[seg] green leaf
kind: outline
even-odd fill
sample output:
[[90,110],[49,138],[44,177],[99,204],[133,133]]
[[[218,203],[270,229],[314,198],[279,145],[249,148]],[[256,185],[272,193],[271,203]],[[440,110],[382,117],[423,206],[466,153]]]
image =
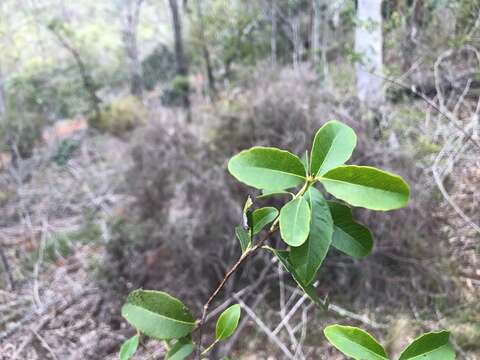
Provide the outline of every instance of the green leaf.
[[241,308],[239,304],[236,304],[231,306],[222,312],[217,321],[216,326],[216,340],[219,341],[223,340],[231,336],[235,331],[238,325],[239,320],[241,312]]
[[186,358],[193,352],[195,348],[194,345],[189,337],[186,337],[179,339],[172,347],[168,352],[165,359],[168,360],[182,360]]
[[334,168],[345,163],[351,156],[356,145],[357,139],[355,133],[352,128],[338,121],[329,121],[318,130],[315,136],[311,156],[311,172],[313,176],[322,175]]
[[364,207],[369,209],[386,211],[403,207],[407,204],[409,197],[409,185],[400,177],[372,167],[348,165],[335,168],[326,173],[319,179],[329,193],[342,200],[354,206]]
[[446,331],[441,331],[439,332],[432,332],[424,334],[413,341],[401,354],[399,360],[440,360],[455,360],[455,353],[449,341],[450,332]]
[[315,304],[325,309],[328,307],[323,303],[318,296],[315,287],[311,284],[306,284],[299,275],[296,271],[294,267],[291,263],[289,259],[289,252],[285,250],[280,250],[265,246],[264,248],[272,252],[279,260],[282,264],[286,271],[289,272],[297,284],[311,300]]
[[242,254],[245,253],[246,249],[251,245],[251,239],[248,231],[247,231],[241,226],[237,226],[235,229],[235,233],[238,240],[239,240],[242,252]]
[[119,355],[119,359],[122,360],[128,360],[133,357],[133,356],[137,350],[139,344],[139,340],[140,336],[137,334],[124,342],[121,347]]
[[305,196],[310,206],[311,211],[310,232],[307,241],[300,246],[291,248],[290,261],[295,268],[296,272],[305,284],[309,284],[313,281],[318,270],[327,254],[332,239],[333,227],[333,222],[328,205],[320,191],[312,187],[310,187]]
[[302,162],[304,166],[306,173],[309,174],[309,165],[310,167],[309,158],[309,154],[307,150],[306,150],[304,154],[301,159]]
[[258,233],[268,224],[275,220],[279,213],[277,209],[273,207],[265,207],[254,210],[252,215],[253,229],[253,233],[254,235]]
[[304,167],[300,159],[295,155],[287,151],[280,150],[276,148],[260,147],[255,147],[243,151],[231,158],[228,164],[228,170],[236,179],[248,185],[259,189],[282,190],[294,187],[300,184],[306,180],[306,175]]
[[336,325],[331,325],[324,328],[324,333],[329,342],[345,355],[357,360],[388,360],[388,357],[383,347],[378,343],[376,339],[366,332],[360,329],[355,327]]
[[294,196],[291,192],[280,190],[271,190],[266,189],[262,190],[262,195],[255,197],[259,200],[264,199],[275,196],[286,195]]
[[373,238],[369,229],[359,223],[354,221],[351,208],[345,205],[335,201],[329,201],[328,203],[333,220],[334,226],[334,230],[332,238],[332,246],[333,246],[340,251],[352,257],[361,258],[371,253],[373,246]]
[[142,333],[157,339],[166,339],[181,338],[192,332],[195,326],[195,319],[187,307],[177,299],[164,292],[139,289],[131,292],[122,308],[122,315],[128,322]]
[[310,228],[311,211],[308,203],[303,196],[302,196],[292,200],[282,207],[280,211],[280,231],[282,239],[290,246],[300,246],[305,242],[309,234]]

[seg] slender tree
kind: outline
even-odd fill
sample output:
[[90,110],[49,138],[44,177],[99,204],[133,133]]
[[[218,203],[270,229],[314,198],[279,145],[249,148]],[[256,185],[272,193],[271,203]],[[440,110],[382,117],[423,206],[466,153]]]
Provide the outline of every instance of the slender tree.
[[274,67],[277,63],[277,12],[276,5],[274,0],[272,0],[271,3],[271,37],[270,41],[271,45],[271,62]]
[[139,56],[137,36],[140,12],[143,0],[126,0],[124,7],[125,14],[124,15],[124,22],[122,32],[122,36],[128,61],[128,64],[130,76],[130,90],[131,94],[141,99],[143,96],[143,92],[141,68]]
[[361,56],[361,60],[356,66],[357,90],[360,100],[368,107],[374,109],[384,102],[384,95],[383,84],[381,76],[383,72],[383,59],[382,48],[383,44],[382,29],[382,15],[381,10],[382,4],[382,0],[358,0],[357,5],[357,20],[358,22],[355,33],[355,52]]
[[92,78],[90,73],[87,68],[86,64],[79,52],[63,32],[63,26],[58,21],[54,21],[49,24],[48,28],[54,35],[62,47],[63,47],[72,55],[79,70],[80,75],[85,89],[89,95],[90,104],[95,116],[96,120],[100,120],[101,114],[100,106],[101,100],[96,93],[97,89],[95,82]]
[[[188,68],[185,57],[184,53],[182,33],[182,27],[180,15],[177,0],[169,0],[170,10],[171,8],[173,30],[174,36],[174,42],[176,65],[176,71],[178,76],[184,77],[188,77]],[[188,91],[185,91],[182,95],[182,99],[183,105],[187,113],[187,122],[191,122],[191,109],[190,100]]]
[[424,14],[424,7],[425,5],[423,0],[414,0],[411,6],[406,6],[402,9],[406,16],[404,16],[405,21],[404,28],[405,37],[401,45],[402,53],[402,72],[408,72],[413,64],[413,60],[415,57],[415,52],[418,43],[417,38],[422,26]]
[[4,79],[1,68],[0,69],[0,117],[2,117],[5,115],[6,111],[6,97],[5,92]]
[[207,43],[205,35],[205,27],[203,14],[202,9],[201,0],[195,0],[195,3],[198,20],[200,41],[201,43],[202,52],[205,64],[205,67],[207,78],[209,93],[210,98],[214,98],[216,94],[215,77],[214,79],[213,71],[210,58],[210,54]]

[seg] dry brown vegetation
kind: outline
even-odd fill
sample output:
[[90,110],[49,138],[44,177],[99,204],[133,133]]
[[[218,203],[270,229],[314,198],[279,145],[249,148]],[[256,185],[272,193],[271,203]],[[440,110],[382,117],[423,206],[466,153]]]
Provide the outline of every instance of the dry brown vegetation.
[[[476,331],[467,313],[476,307],[475,300],[478,296],[478,257],[475,249],[478,233],[462,220],[441,196],[433,181],[428,156],[418,160],[407,150],[411,143],[401,139],[410,132],[409,124],[386,130],[387,134],[375,138],[368,119],[363,117],[354,98],[341,98],[317,87],[310,72],[306,68],[300,72],[287,70],[225,94],[215,107],[197,99],[195,106],[202,114],[195,125],[187,127],[169,110],[159,110],[149,124],[135,131],[131,143],[90,131],[68,139],[79,143],[65,167],[50,160],[61,144],[53,142],[38,149],[35,156],[2,174],[2,182],[10,191],[2,193],[3,251],[9,264],[15,288],[2,290],[2,353],[7,359],[19,354],[32,359],[49,358],[49,346],[58,358],[102,358],[115,352],[127,332],[117,312],[126,293],[137,287],[165,289],[175,294],[197,309],[238,253],[232,227],[240,222],[240,210],[246,189],[233,182],[224,170],[229,155],[254,144],[278,146],[299,153],[309,144],[313,132],[325,119],[340,118],[356,129],[360,137],[354,160],[387,168],[405,176],[413,187],[412,200],[408,208],[391,214],[373,215],[365,211],[358,214],[373,230],[376,240],[375,253],[362,261],[354,261],[337,253],[331,254],[319,279],[319,290],[322,295],[329,294],[334,304],[332,312],[325,314],[312,308],[268,256],[259,256],[236,276],[223,296],[224,300],[240,299],[253,310],[253,317],[245,317],[240,334],[250,334],[260,321],[275,324],[296,305],[288,326],[272,335],[284,342],[294,341],[288,327],[309,321],[309,336],[303,340],[302,354],[308,358],[325,355],[319,329],[336,317],[347,317],[388,338],[399,332],[411,338],[417,332],[406,329],[433,329],[440,321],[462,336],[462,351],[475,351]],[[455,181],[447,185],[453,201],[462,205],[466,215],[478,222],[478,201],[464,201],[474,199],[479,177],[475,149],[469,148],[455,165]],[[236,337],[226,348],[244,348],[246,338]],[[260,357],[262,344],[254,340],[250,347]],[[144,351],[163,351],[152,343]],[[269,353],[276,352],[274,343],[263,350]],[[399,345],[392,342],[389,347],[396,349]],[[420,100],[415,106],[425,107]],[[430,113],[437,120],[441,115]]]

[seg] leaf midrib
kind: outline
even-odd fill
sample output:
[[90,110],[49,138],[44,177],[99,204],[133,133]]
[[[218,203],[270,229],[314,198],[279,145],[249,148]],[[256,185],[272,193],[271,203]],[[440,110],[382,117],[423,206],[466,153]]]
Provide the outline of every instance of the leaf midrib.
[[125,304],[139,309],[145,311],[161,318],[169,320],[183,324],[190,325],[194,325],[195,323],[195,321],[191,322],[187,322],[182,320],[178,320],[173,318],[168,317],[164,315],[156,313],[146,308],[136,305],[129,303],[131,304]]
[[405,360],[414,360],[418,358],[422,357],[435,352],[444,347],[448,345],[448,343],[446,344],[442,344],[441,346],[434,349],[420,354],[413,357],[409,357],[404,359]]
[[388,360],[388,358],[373,351],[360,344],[349,339],[349,338],[342,335],[340,335],[338,336],[344,339],[348,342],[352,344],[354,344],[360,347],[370,353],[376,356],[381,358],[382,359]]
[[361,242],[357,241],[355,237],[351,235],[340,227],[336,225],[334,225],[336,229],[341,232],[347,236],[351,239],[352,239],[354,243],[358,245],[363,251],[369,251],[369,249],[365,248]]
[[324,159],[320,165],[316,174],[315,175],[316,177],[319,173],[320,175],[320,170],[321,170],[323,165],[325,164],[326,160],[328,157],[331,151],[332,151],[333,145],[337,140],[337,139],[339,136],[339,132],[337,132],[334,137],[330,144],[329,148],[327,152],[324,157]]
[[277,173],[286,174],[292,176],[298,177],[302,179],[305,179],[306,177],[302,175],[299,175],[295,173],[274,169],[267,167],[265,167],[248,165],[244,167],[246,168],[261,169]]
[[297,225],[298,219],[298,215],[301,204],[302,206],[302,201],[300,197],[295,211],[294,222],[292,226],[292,229],[291,234],[292,238],[294,238],[294,234],[296,233],[295,229]]
[[379,188],[367,186],[351,182],[349,182],[342,180],[335,179],[324,177],[318,177],[316,178],[322,182],[326,180],[329,181],[336,182],[338,183],[351,185],[355,187],[365,188],[374,190],[379,192],[391,194],[400,195],[405,195],[404,193],[391,191]]

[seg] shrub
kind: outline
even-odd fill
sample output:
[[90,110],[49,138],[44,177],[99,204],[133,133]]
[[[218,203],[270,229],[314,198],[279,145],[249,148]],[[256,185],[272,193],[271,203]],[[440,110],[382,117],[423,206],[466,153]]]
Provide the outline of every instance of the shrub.
[[63,66],[53,66],[47,65],[40,69],[36,66],[32,66],[21,74],[14,75],[7,83],[6,87],[8,106],[9,109],[20,109],[27,112],[41,114],[50,119],[67,118],[88,110],[89,106],[88,94],[85,90],[79,77],[77,68],[70,63]]
[[28,158],[33,154],[33,150],[36,144],[40,141],[42,128],[47,124],[47,120],[41,115],[26,113],[9,112],[6,116],[0,123],[0,150],[6,151],[10,151],[14,157],[18,154],[21,158]]
[[75,141],[69,139],[65,139],[60,142],[57,148],[56,152],[51,159],[59,166],[65,166],[68,162],[73,156],[75,152],[79,147],[79,143]]
[[113,101],[113,102],[101,109],[100,119],[96,119],[92,114],[89,118],[89,125],[102,131],[110,133],[119,136],[146,122],[148,115],[147,111],[142,102],[134,96],[127,96]]
[[168,86],[165,88],[161,97],[162,104],[169,106],[179,106],[183,97],[190,92],[190,85],[188,77],[182,76],[175,76]]
[[170,81],[175,75],[175,59],[173,54],[167,46],[163,44],[161,44],[155,48],[153,52],[142,61],[142,71],[143,75],[142,77],[145,89],[152,91],[159,81]]

